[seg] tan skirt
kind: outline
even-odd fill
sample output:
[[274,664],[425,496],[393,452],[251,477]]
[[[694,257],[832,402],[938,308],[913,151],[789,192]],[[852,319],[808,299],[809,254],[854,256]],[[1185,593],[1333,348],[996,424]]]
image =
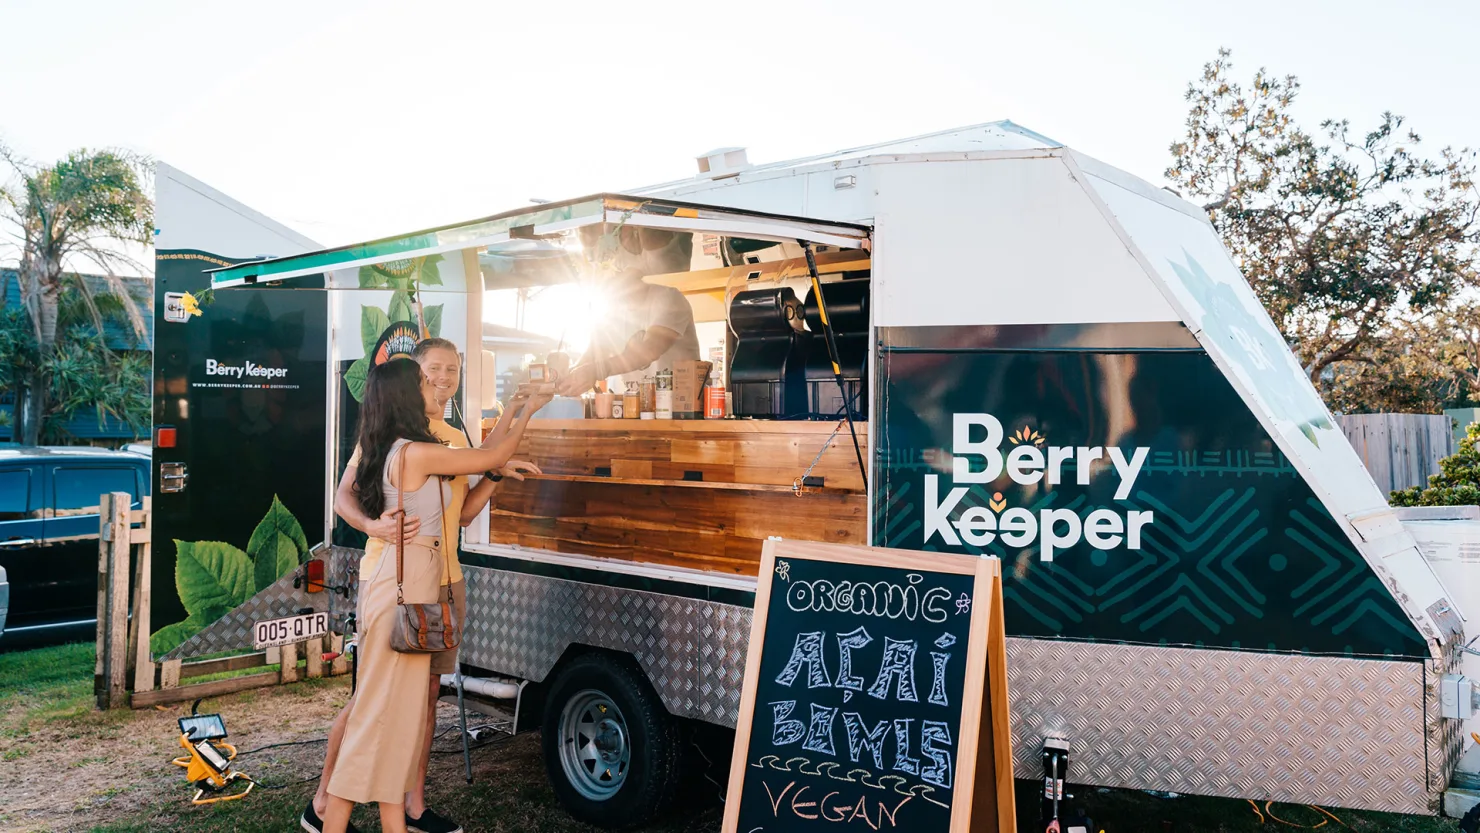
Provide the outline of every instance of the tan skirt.
[[[342,745],[328,788],[328,794],[357,803],[404,803],[405,793],[413,789],[419,759],[425,739],[431,655],[398,653],[390,648],[390,632],[397,604],[397,591],[394,547],[387,547],[383,557],[362,559],[357,614],[358,652],[358,680]],[[407,603],[436,602],[444,575],[439,537],[421,536],[408,543],[404,560],[403,593]]]

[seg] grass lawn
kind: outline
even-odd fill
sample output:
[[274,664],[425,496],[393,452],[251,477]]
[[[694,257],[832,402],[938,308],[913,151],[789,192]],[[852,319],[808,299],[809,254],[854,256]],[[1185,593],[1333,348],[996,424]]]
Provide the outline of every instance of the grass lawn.
[[[238,768],[277,790],[259,787],[243,801],[194,808],[182,771],[167,762],[180,752],[175,720],[190,707],[100,713],[92,710],[93,645],[81,644],[0,655],[0,831],[127,833],[290,833],[314,786],[301,780],[314,777],[322,760],[326,727],[349,695],[348,679],[319,680],[246,692],[203,702],[201,712],[221,712],[242,755]],[[474,784],[466,785],[455,732],[438,739],[430,777],[432,804],[474,833],[591,833],[562,812],[547,782],[535,734],[498,740],[474,752]],[[1294,830],[1274,819],[1263,822],[1247,801],[1186,797],[1167,799],[1139,792],[1079,787],[1073,791],[1104,833]],[[1276,804],[1273,813],[1286,822],[1311,827],[1325,821],[1323,830],[1390,831],[1394,833],[1451,833],[1459,829],[1453,820],[1333,810],[1340,824],[1308,807]],[[719,829],[718,791],[696,773],[681,808],[646,833],[708,833]],[[1021,820],[1036,815],[1036,783],[1022,781],[1016,790]],[[380,830],[373,808],[358,808],[354,822],[364,832]],[[442,728],[453,725],[456,711],[444,706],[439,718]],[[247,754],[257,746],[300,741],[310,742]]]

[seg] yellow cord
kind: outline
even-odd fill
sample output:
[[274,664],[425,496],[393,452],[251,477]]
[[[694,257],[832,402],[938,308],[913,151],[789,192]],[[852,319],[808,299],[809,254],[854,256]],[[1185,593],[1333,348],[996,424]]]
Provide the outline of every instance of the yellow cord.
[[1302,829],[1315,829],[1323,827],[1333,820],[1345,828],[1352,829],[1343,820],[1323,808],[1309,804],[1303,805],[1327,817],[1317,824],[1308,826],[1285,820],[1275,815],[1272,809],[1273,801],[1266,801],[1261,812],[1260,806],[1253,799],[1246,799],[1258,817],[1261,825],[1265,823],[1266,819],[1275,821],[1285,825]]

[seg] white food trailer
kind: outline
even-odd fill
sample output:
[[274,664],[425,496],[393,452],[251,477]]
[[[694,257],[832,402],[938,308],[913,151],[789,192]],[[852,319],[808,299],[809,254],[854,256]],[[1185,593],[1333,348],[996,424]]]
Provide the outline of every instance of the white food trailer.
[[[218,259],[158,291],[211,285],[220,299],[264,294],[291,316],[304,309],[280,298],[311,297],[308,370],[327,418],[316,422],[323,471],[282,473],[322,489],[317,506],[294,507],[311,539],[335,544],[343,565],[354,555],[326,500],[347,459],[363,372],[406,320],[467,346],[461,412],[472,431],[507,379],[494,372],[525,363],[478,349],[487,322],[561,344],[605,313],[582,309],[594,246],[662,251],[644,280],[682,291],[733,405],[730,420],[584,419],[579,406],[534,422],[522,450],[546,475],[500,486],[492,508],[466,531],[461,548],[471,610],[461,659],[468,674],[518,683],[525,717],[541,716],[548,767],[562,800],[579,816],[614,826],[649,816],[674,789],[687,721],[734,727],[760,543],[770,535],[1002,557],[1016,770],[1035,773],[1045,737],[1069,739],[1072,782],[1418,813],[1437,812],[1475,720],[1466,702],[1440,701],[1480,672],[1462,646],[1480,635],[1480,611],[1462,608],[1454,581],[1480,583],[1475,560],[1437,576],[1346,440],[1196,205],[1006,121],[774,164],[753,166],[734,148],[701,157],[699,176],[667,184],[520,209],[478,220],[335,249],[213,250],[170,228],[202,189],[160,189],[160,258],[193,250]],[[282,585],[174,647],[175,653],[227,646],[248,620],[290,614],[304,603]],[[163,413],[189,433],[175,400],[213,395],[185,350],[175,377],[156,369]],[[832,372],[807,256],[831,315],[841,373]],[[270,444],[244,429],[213,432],[210,443]],[[245,332],[233,344],[250,357],[273,337]],[[280,488],[205,482],[196,475],[190,490]],[[189,462],[156,446],[155,466]],[[269,416],[265,434],[300,430]],[[838,420],[852,406],[852,431]]]

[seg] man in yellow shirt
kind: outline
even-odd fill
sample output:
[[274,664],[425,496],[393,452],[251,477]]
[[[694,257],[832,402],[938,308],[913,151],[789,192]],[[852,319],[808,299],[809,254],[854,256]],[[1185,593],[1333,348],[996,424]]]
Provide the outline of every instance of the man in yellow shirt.
[[[451,499],[444,508],[441,539],[459,625],[464,624],[466,612],[465,584],[457,554],[460,527],[470,524],[492,497],[496,482],[506,476],[522,481],[524,473],[540,473],[532,463],[513,460],[499,473],[486,473],[474,487],[466,476],[451,481]],[[459,388],[461,363],[455,344],[443,338],[429,338],[418,343],[413,356],[433,386],[436,407],[428,410],[431,432],[446,445],[458,448],[470,447],[466,435],[442,419],[447,405]],[[425,781],[436,720],[436,707],[441,675],[456,671],[457,651],[432,653],[427,733],[415,789],[406,795],[406,825],[414,833],[461,833],[461,826],[425,807]],[[397,540],[399,519],[389,511],[374,520],[363,513],[352,489],[361,451],[356,447],[336,492],[335,512],[349,524],[369,536],[361,566],[362,573],[377,563],[387,544]],[[326,786],[334,768],[349,709],[344,709],[331,728],[324,770],[318,791],[299,820],[304,830],[317,833],[322,829],[321,815],[327,804]],[[420,534],[420,519],[407,517],[405,534],[409,539]],[[520,437],[511,436],[503,441],[517,443]]]

